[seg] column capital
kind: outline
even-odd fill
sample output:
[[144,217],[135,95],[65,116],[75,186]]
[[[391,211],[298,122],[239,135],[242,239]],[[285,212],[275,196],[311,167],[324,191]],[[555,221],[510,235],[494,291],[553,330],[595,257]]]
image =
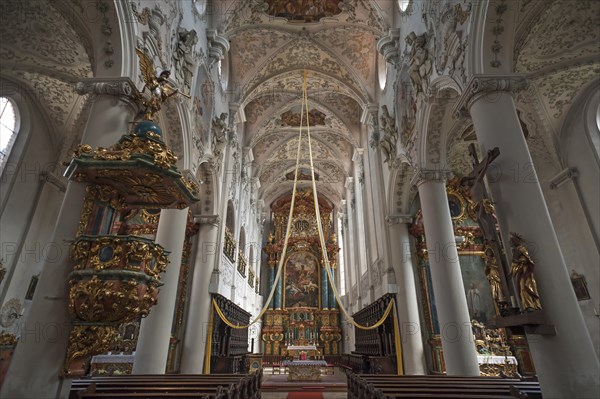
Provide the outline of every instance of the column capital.
[[355,164],[357,168],[356,173],[356,180],[362,185],[364,182],[364,148],[356,148],[354,151],[352,159]]
[[124,97],[130,100],[136,99],[137,88],[130,78],[126,77],[119,77],[115,78],[84,78],[79,80],[75,85],[75,91],[80,95],[90,94],[101,95],[111,95],[117,97]]
[[411,181],[411,185],[416,185],[418,186],[424,183],[432,181],[439,181],[444,182],[454,176],[453,175],[452,171],[443,169],[421,169],[416,172]]
[[208,224],[212,225],[216,227],[220,224],[220,219],[219,215],[194,215],[193,219],[194,223],[203,224]]
[[377,119],[378,107],[379,109],[378,104],[374,103],[363,104],[363,108],[360,119],[361,124],[365,125],[369,123],[369,121],[373,118]]
[[218,31],[214,29],[207,29],[206,32],[208,43],[208,54],[211,61],[211,65],[223,59],[230,48],[229,40],[225,37],[218,33]]
[[408,224],[412,223],[413,219],[412,216],[408,215],[388,215],[385,219],[388,225],[403,224]]
[[351,191],[352,193],[354,190],[354,178],[352,177],[347,177],[345,183],[345,188]]
[[[464,90],[455,107],[455,118],[459,119],[469,116],[469,111],[472,104],[483,97],[488,96],[493,93],[504,91],[514,93],[527,88],[529,84],[525,75],[520,75],[513,74],[509,75],[473,75]],[[493,97],[489,99],[493,102]]]
[[352,158],[353,161],[356,162],[360,160],[361,160],[364,155],[364,148],[355,148]]
[[400,29],[390,29],[387,34],[379,39],[377,43],[377,49],[380,54],[384,57],[385,61],[395,66],[399,65],[400,59]]

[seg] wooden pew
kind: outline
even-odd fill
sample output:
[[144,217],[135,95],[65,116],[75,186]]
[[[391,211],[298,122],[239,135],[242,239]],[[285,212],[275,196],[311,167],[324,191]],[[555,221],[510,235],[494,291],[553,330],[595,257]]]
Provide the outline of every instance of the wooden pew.
[[486,398],[541,398],[541,393],[538,382],[534,380],[523,380],[511,378],[483,377],[435,376],[406,376],[367,374],[348,374],[348,399],[385,399],[418,397],[443,398],[461,398],[465,399]]
[[262,369],[255,373],[250,375],[221,374],[207,375],[132,375],[92,377],[79,379],[73,381],[70,395],[70,399],[83,398],[109,398],[176,397],[181,398],[188,397],[208,399],[259,399],[262,379]]

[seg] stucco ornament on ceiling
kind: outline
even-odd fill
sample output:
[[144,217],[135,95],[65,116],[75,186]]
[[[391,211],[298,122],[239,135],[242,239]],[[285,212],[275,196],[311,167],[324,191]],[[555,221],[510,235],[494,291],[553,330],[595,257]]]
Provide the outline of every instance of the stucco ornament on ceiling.
[[591,1],[580,1],[558,0],[550,3],[531,29],[528,35],[516,50],[516,69],[520,72],[535,72],[566,61],[586,59],[598,61],[598,42],[600,42],[600,8]]
[[275,29],[263,28],[254,29],[243,31],[231,38],[231,53],[234,54],[233,60],[233,73],[241,81],[246,80],[248,73],[255,69],[258,64],[266,59],[270,59],[273,53],[277,52],[279,48],[293,40],[295,35],[291,33]]
[[92,76],[89,46],[65,17],[49,1],[37,0],[20,2],[18,7],[3,7],[3,22],[0,26],[0,57],[2,61],[2,75],[18,83],[13,87],[6,87],[5,91],[18,90],[29,94],[45,112],[53,129],[52,137],[59,146],[71,142],[75,133],[73,128],[87,100],[87,96],[79,96],[74,89],[74,84],[81,79]]
[[249,93],[255,88],[270,78],[278,75],[291,69],[305,69],[315,70],[328,75],[333,76],[359,91],[364,97],[368,97],[366,91],[358,81],[356,77],[350,73],[348,68],[340,64],[336,57],[307,37],[301,36],[295,42],[284,48],[272,59],[267,61],[265,65],[253,75],[252,79],[244,86],[243,93]]

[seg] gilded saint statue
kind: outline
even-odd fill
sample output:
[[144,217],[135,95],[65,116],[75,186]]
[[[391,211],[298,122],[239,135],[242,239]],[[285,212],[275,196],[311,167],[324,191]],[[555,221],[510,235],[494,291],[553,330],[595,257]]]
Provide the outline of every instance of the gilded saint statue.
[[157,77],[152,59],[145,53],[141,50],[136,48],[136,53],[138,54],[140,63],[140,71],[145,84],[140,94],[143,94],[147,88],[150,93],[150,98],[142,101],[145,108],[145,116],[147,120],[153,120],[154,115],[161,109],[161,104],[171,97],[177,94],[181,94],[190,99],[190,97],[181,92],[176,88],[170,85],[168,81],[171,73],[169,70],[162,71]]
[[497,314],[500,314],[499,309],[499,302],[504,302],[504,297],[501,284],[501,279],[497,262],[494,253],[493,248],[488,244],[485,248],[484,252],[485,268],[485,273],[490,286],[492,296]]
[[511,274],[519,291],[521,310],[532,310],[541,309],[541,305],[536,282],[533,273],[535,265],[525,245],[524,239],[517,233],[510,233],[510,238],[513,254],[511,265]]

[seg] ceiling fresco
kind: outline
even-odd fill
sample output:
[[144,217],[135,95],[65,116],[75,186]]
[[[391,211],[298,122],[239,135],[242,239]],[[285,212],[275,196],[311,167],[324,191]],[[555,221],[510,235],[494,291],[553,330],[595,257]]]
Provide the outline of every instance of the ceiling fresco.
[[281,17],[293,22],[318,22],[321,18],[334,16],[339,14],[343,11],[338,7],[343,0],[291,0],[266,0],[269,6],[266,13],[275,17]]

